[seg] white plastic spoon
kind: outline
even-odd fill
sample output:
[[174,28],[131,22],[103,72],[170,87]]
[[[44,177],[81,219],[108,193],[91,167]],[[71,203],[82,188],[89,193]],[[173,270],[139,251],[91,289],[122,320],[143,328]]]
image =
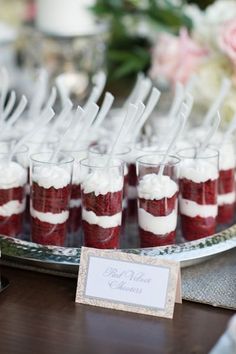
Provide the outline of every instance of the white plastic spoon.
[[2,81],[2,85],[0,101],[0,110],[1,114],[0,115],[0,119],[3,120],[3,115],[4,107],[7,95],[7,94],[9,87],[9,77],[7,69],[4,67],[2,67],[1,70]]
[[224,100],[230,89],[231,85],[231,84],[230,80],[225,78],[222,82],[220,91],[216,98],[213,102],[204,119],[203,120],[203,126],[205,127],[209,125],[209,124],[216,114],[216,113],[220,108],[223,103]]
[[145,101],[151,89],[152,85],[152,82],[147,76],[140,85],[139,93],[138,93],[137,97],[133,103],[136,104],[140,101]]
[[94,122],[93,127],[93,131],[94,131],[100,127],[103,121],[107,115],[109,111],[110,110],[114,100],[114,96],[111,93],[107,92],[106,93],[104,99],[98,114],[96,119]]
[[229,139],[230,137],[236,129],[236,113],[235,113],[232,119],[230,124],[229,124],[228,128],[225,132],[222,139],[221,146],[225,144]]
[[35,90],[29,109],[28,115],[30,119],[37,119],[40,113],[41,108],[46,97],[46,94],[48,82],[48,75],[45,69],[41,69],[39,73],[38,81],[35,86]]
[[92,89],[91,93],[85,104],[83,108],[86,111],[90,103],[94,102],[96,103],[100,97],[105,86],[106,80],[106,76],[104,72],[99,72],[94,78],[95,85]]
[[110,152],[108,155],[106,166],[109,166],[111,160],[121,144],[119,143],[122,141],[122,137],[123,133],[126,129],[128,123],[130,119],[130,117],[134,117],[137,112],[138,108],[136,105],[130,103],[128,106],[126,114],[123,120],[118,133],[111,148]]
[[153,88],[150,96],[147,103],[145,110],[143,114],[137,123],[133,133],[133,141],[135,141],[140,131],[147,120],[153,111],[156,105],[159,100],[161,94],[159,90],[157,88]]
[[172,120],[173,119],[174,119],[177,114],[180,107],[182,100],[183,102],[184,96],[185,91],[183,85],[179,82],[177,82],[175,88],[175,95],[170,109],[168,114],[167,118]]
[[46,111],[44,111],[44,112],[37,120],[33,129],[32,129],[21,138],[15,145],[12,150],[9,154],[8,159],[9,163],[11,161],[14,155],[23,144],[37,132],[41,129],[47,124],[48,124],[55,114],[55,113],[52,108],[50,108]]
[[133,102],[137,101],[137,97],[139,93],[141,84],[145,78],[143,73],[141,72],[139,73],[138,73],[136,82],[130,94],[126,100],[123,106],[125,109],[129,104],[130,103],[135,103]]
[[9,118],[6,123],[3,129],[3,132],[6,128],[6,130],[13,126],[15,122],[19,119],[26,107],[28,102],[25,96],[23,95],[16,109]]
[[218,110],[214,120],[212,124],[207,132],[205,137],[196,151],[196,157],[203,151],[204,151],[207,146],[210,142],[212,138],[217,130],[219,126],[221,119],[219,111]]
[[9,99],[5,108],[3,112],[2,119],[4,122],[8,116],[11,112],[15,104],[16,100],[16,95],[15,91],[11,91]]

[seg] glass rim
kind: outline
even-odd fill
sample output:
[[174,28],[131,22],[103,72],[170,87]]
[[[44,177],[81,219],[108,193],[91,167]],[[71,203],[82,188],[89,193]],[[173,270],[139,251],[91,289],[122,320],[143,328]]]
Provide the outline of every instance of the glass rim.
[[[88,152],[91,153],[98,155],[104,156],[102,155],[108,155],[108,153],[106,152],[104,153],[96,151],[93,151],[93,148],[101,146],[101,147],[103,146],[107,146],[109,145],[105,143],[101,144],[98,143],[98,144],[93,145],[88,148]],[[130,153],[131,152],[131,148],[129,146],[123,145],[121,146],[125,149],[127,150],[123,152],[120,152],[114,153],[115,158],[117,156],[123,156]]]
[[59,151],[64,154],[71,153],[76,153],[85,152],[89,150],[87,148],[75,149],[64,149],[64,148]]
[[143,155],[136,159],[136,163],[139,164],[141,164],[147,166],[158,166],[162,165],[175,166],[179,164],[181,160],[178,156],[170,154],[167,154],[167,158],[171,158],[175,160],[175,162],[168,162],[168,159],[165,163],[159,162],[146,162],[140,161],[144,158],[157,157],[157,156],[164,157],[165,155],[164,151],[163,153],[158,153],[152,154],[146,155],[148,154]]
[[58,156],[62,156],[67,158],[67,160],[63,161],[56,161],[58,162],[52,161],[47,161],[38,159],[35,157],[42,155],[52,155],[53,152],[51,151],[44,151],[46,152],[42,152],[31,154],[29,157],[31,162],[46,164],[51,165],[62,165],[69,164],[74,162],[74,158],[72,156],[65,154],[61,152],[58,153]]
[[[106,166],[108,165],[106,164],[102,166],[99,166],[93,163],[92,162],[88,163],[90,159],[88,157],[79,161],[80,165],[84,167],[98,169],[100,170],[108,168],[116,168],[123,167],[125,163],[124,162],[123,160],[115,158],[112,158],[111,161],[115,161],[119,163],[117,164],[110,165]],[[103,154],[102,156],[104,156]]]
[[[29,149],[25,144],[23,145],[22,145],[20,149],[22,149],[17,151],[13,154],[13,157],[21,154],[27,154],[29,150]],[[11,152],[0,152],[0,159],[5,158],[3,157],[8,157]]]
[[212,154],[205,156],[200,155],[195,157],[195,155],[191,156],[181,155],[181,152],[188,151],[192,151],[196,152],[197,151],[197,147],[189,147],[191,148],[186,148],[178,150],[176,153],[178,155],[180,159],[206,159],[219,157],[219,151],[215,148],[207,147],[203,152],[209,151],[213,153]]

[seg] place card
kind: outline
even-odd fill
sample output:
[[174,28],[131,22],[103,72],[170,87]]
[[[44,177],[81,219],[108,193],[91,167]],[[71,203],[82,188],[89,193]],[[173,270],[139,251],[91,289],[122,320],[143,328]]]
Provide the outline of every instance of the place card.
[[82,247],[76,297],[75,302],[96,306],[138,313],[169,318],[173,318],[174,306],[175,302],[182,302],[180,272],[180,263],[175,261],[158,258],[143,256],[117,251],[104,250]]

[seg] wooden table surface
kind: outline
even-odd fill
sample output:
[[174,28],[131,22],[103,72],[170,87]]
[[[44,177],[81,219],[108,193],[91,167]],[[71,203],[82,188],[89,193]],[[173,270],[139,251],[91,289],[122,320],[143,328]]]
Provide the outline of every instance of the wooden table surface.
[[176,354],[207,353],[224,331],[228,321],[233,314],[233,311],[226,310],[188,302],[176,306],[173,320],[164,319],[87,306],[74,303],[76,280],[3,267],[1,267],[1,275],[9,278],[10,286],[0,294],[0,354],[22,353],[27,354],[62,354],[78,353],[101,354],[133,354],[172,353]]

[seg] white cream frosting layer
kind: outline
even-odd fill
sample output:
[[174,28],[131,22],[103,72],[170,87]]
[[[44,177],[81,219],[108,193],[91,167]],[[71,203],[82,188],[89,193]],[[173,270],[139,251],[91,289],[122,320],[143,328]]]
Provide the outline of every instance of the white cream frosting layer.
[[31,206],[30,211],[32,217],[35,218],[39,219],[42,222],[46,222],[52,224],[61,224],[67,221],[67,220],[69,216],[69,211],[63,211],[60,213],[55,213],[48,212],[44,213],[36,210]]
[[99,226],[103,228],[110,228],[120,226],[121,224],[122,213],[120,212],[111,216],[98,216],[92,211],[87,211],[87,210],[83,208],[82,211],[82,219],[89,223],[90,224],[94,224]]
[[160,200],[164,198],[170,198],[178,191],[178,187],[176,183],[169,176],[154,174],[153,172],[152,174],[148,174],[143,176],[139,182],[138,189],[138,194],[139,198],[142,198],[150,200]]
[[70,183],[71,179],[70,173],[65,169],[63,167],[46,165],[47,166],[38,166],[34,168],[34,170],[32,178],[33,182],[35,182],[40,186],[46,189],[53,187],[57,189],[65,187]]
[[164,235],[171,232],[175,230],[177,225],[177,208],[174,209],[169,215],[165,216],[154,216],[146,211],[142,208],[138,208],[138,219],[139,227],[144,230],[152,233],[158,235]]
[[190,200],[185,199],[181,197],[179,198],[179,202],[180,214],[188,216],[194,218],[194,217],[199,216],[203,218],[212,217],[216,217],[218,212],[218,205],[202,205]]
[[197,183],[205,182],[209,180],[214,180],[218,179],[219,174],[218,171],[218,166],[212,162],[212,163],[206,160],[188,159],[181,161],[180,175],[180,179],[185,178],[194,182]]
[[18,200],[12,200],[14,201],[10,201],[0,206],[0,215],[3,217],[9,217],[16,214],[20,214],[24,212],[26,203],[24,199],[21,204]]
[[117,192],[122,190],[123,188],[123,176],[120,175],[114,171],[109,171],[105,169],[100,169],[102,170],[97,170],[90,173],[85,176],[83,181],[82,183],[82,187],[83,191],[85,194],[94,192],[97,197],[100,193],[101,195],[105,195],[110,192],[111,193]]
[[224,194],[218,194],[218,205],[220,206],[229,204],[233,204],[234,203],[236,199],[236,194],[234,190],[233,192]]
[[0,164],[0,189],[9,189],[24,186],[27,182],[27,170],[24,168],[19,164],[13,161],[8,163],[5,161],[1,161]]

